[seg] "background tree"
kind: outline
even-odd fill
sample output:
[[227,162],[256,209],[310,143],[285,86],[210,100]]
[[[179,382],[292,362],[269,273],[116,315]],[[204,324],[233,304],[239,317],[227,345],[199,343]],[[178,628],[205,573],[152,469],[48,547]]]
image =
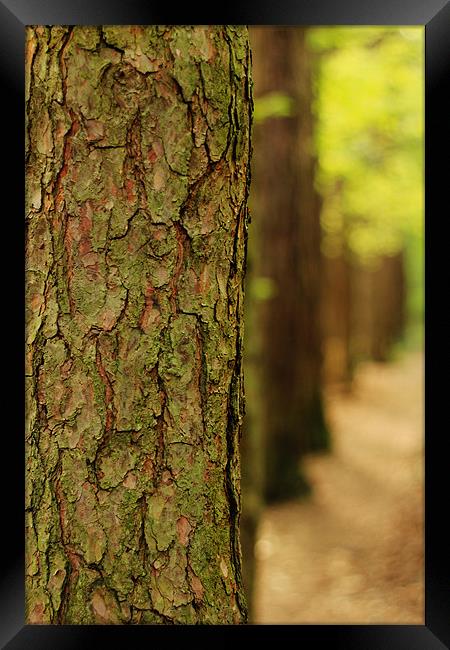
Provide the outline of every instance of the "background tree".
[[27,28],[26,60],[27,142],[27,275],[26,594],[28,623],[242,623],[247,617],[242,588],[238,526],[240,509],[238,440],[243,409],[242,368],[243,282],[247,220],[251,106],[247,29],[239,27],[37,27]]
[[254,566],[253,549],[258,521],[264,502],[295,497],[309,490],[299,466],[301,456],[308,450],[325,448],[329,441],[323,414],[321,388],[321,360],[320,302],[321,282],[319,200],[314,188],[314,165],[312,132],[310,60],[305,41],[305,30],[300,28],[261,28],[250,28],[255,96],[254,155],[252,161],[251,221],[249,245],[249,267],[247,277],[245,366],[247,405],[243,443],[243,516],[244,568],[249,599],[252,590]]
[[301,454],[315,446],[321,447],[327,444],[321,402],[321,385],[320,290],[321,282],[319,202],[314,187],[314,167],[312,131],[310,62],[305,43],[305,29],[258,28],[251,31],[256,104],[255,153],[253,161],[252,221],[253,251],[249,280],[250,299],[254,295],[261,340],[257,363],[262,382],[265,435],[267,449],[265,489],[266,499],[294,496],[305,487],[299,475],[298,461]]

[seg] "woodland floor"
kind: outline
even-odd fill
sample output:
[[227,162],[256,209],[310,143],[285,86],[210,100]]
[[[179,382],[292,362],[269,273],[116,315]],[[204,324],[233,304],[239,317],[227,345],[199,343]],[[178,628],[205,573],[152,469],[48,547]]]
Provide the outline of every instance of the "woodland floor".
[[254,623],[424,624],[423,505],[423,355],[415,352],[392,364],[367,364],[360,367],[352,395],[342,395],[335,389],[329,389],[326,398],[328,417],[333,433],[334,453],[307,458],[304,466],[314,490],[312,498],[267,508],[263,517],[256,546],[257,564]]

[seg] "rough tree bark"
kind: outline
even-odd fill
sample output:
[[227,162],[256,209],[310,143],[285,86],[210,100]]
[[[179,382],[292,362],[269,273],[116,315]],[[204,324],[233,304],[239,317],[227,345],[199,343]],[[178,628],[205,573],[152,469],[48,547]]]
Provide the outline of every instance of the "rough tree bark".
[[27,81],[27,199],[26,304],[27,308],[26,557],[27,622],[32,623],[241,623],[246,621],[246,607],[242,592],[238,527],[240,509],[238,444],[243,407],[241,356],[251,117],[248,32],[243,27],[37,27],[27,28],[26,59]]

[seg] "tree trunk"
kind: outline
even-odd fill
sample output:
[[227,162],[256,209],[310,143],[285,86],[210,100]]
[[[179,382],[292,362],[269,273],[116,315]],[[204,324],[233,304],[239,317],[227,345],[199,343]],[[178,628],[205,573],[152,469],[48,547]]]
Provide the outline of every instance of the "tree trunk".
[[321,251],[321,226],[320,217],[322,206],[322,200],[315,189],[315,170],[316,162],[313,141],[314,125],[312,107],[313,99],[312,66],[311,54],[307,46],[305,29],[295,29],[296,37],[294,59],[298,92],[297,105],[299,123],[296,141],[298,166],[298,187],[296,196],[298,216],[298,254],[297,262],[299,266],[300,288],[298,293],[299,307],[299,315],[298,382],[302,413],[301,422],[301,430],[303,441],[303,453],[328,450],[330,446],[330,433],[326,422],[322,397],[323,379],[323,333],[321,319],[321,309],[323,286],[323,259]]
[[355,283],[364,270],[358,268],[344,241],[341,252],[337,257],[324,257],[325,277],[322,309],[323,309],[324,348],[325,352],[324,371],[326,383],[339,383],[344,392],[351,392],[357,354],[355,344],[358,338],[355,328],[359,321],[355,320]]
[[374,273],[373,262],[363,261],[356,259],[353,267],[351,276],[352,282],[352,301],[353,325],[351,336],[355,359],[355,364],[371,359],[371,349],[374,336],[374,313],[382,307],[374,302]]
[[391,305],[391,336],[393,342],[399,341],[404,337],[406,328],[406,284],[405,261],[405,250],[401,249],[389,259],[392,266]]
[[309,62],[304,29],[258,28],[251,31],[254,67],[255,93],[258,97],[275,92],[282,93],[293,99],[293,113],[286,117],[271,117],[255,128],[256,154],[253,161],[252,226],[258,250],[254,257],[250,282],[255,288],[257,316],[253,319],[261,331],[260,349],[256,359],[262,384],[265,438],[267,447],[265,496],[269,500],[292,497],[305,491],[305,483],[299,470],[300,455],[314,447],[326,444],[326,432],[323,420],[321,390],[321,340],[319,308],[321,284],[319,207],[313,184],[314,162],[312,151],[311,83]]
[[388,360],[393,344],[401,338],[404,328],[404,285],[403,256],[401,251],[393,255],[385,255],[378,261],[378,265],[374,272],[373,301],[373,337],[371,343],[371,356],[375,361],[384,362]]
[[247,30],[240,27],[28,27],[27,31],[27,267],[26,597],[28,623],[94,624],[99,623],[243,623],[247,618],[242,589],[238,529],[240,508],[238,444],[243,407],[241,352],[250,144],[251,100]]
[[266,436],[265,423],[264,397],[261,379],[261,360],[262,329],[258,320],[259,310],[252,296],[252,282],[254,266],[258,264],[260,255],[256,231],[250,227],[251,233],[249,238],[245,296],[245,331],[244,364],[246,404],[246,412],[244,420],[241,448],[242,468],[242,501],[241,534],[243,565],[243,577],[250,622],[252,622],[253,611],[255,574],[255,545],[259,522],[264,506],[265,463],[266,459],[265,440]]

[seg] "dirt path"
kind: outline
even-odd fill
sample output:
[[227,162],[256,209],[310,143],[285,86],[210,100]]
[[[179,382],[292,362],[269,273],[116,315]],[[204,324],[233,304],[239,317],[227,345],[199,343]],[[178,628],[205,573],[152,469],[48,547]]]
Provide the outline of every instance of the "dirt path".
[[346,397],[330,391],[326,398],[330,422],[334,433],[334,451],[332,455],[309,458],[305,463],[306,471],[314,488],[314,495],[309,501],[289,503],[267,509],[262,521],[256,547],[257,567],[254,623],[344,623],[383,623],[424,624],[423,568],[423,356],[415,353],[391,365],[369,364],[361,367],[352,396]]

